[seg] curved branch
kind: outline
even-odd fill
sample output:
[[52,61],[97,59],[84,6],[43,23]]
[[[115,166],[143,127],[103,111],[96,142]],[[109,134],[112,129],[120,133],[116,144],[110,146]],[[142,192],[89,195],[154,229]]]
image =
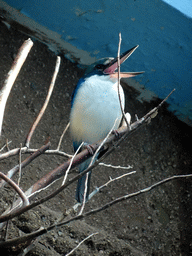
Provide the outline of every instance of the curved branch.
[[4,114],[4,112],[6,104],[8,98],[13,85],[17,77],[22,66],[25,61],[28,54],[30,50],[33,45],[33,43],[30,38],[24,42],[20,48],[16,57],[9,72],[2,88],[0,92],[0,136],[1,134],[2,126]]
[[21,198],[23,202],[23,206],[25,206],[29,205],[29,203],[28,199],[25,194],[19,187],[15,182],[10,179],[4,174],[0,172],[0,177],[6,181],[19,195]]

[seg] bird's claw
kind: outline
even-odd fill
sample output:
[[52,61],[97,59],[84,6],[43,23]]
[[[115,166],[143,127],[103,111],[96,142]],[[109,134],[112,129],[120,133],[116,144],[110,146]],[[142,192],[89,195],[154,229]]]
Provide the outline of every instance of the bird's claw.
[[94,155],[94,149],[90,144],[86,143],[85,142],[83,146],[88,150],[89,154]]
[[116,138],[119,138],[119,134],[120,135],[118,131],[119,130],[114,130],[113,129],[112,134],[114,134]]

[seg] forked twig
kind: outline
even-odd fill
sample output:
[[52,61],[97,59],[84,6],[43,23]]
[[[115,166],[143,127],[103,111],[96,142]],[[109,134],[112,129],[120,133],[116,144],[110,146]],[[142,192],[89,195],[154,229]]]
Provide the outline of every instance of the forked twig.
[[[42,154],[49,148],[50,144],[51,143],[46,143],[48,144],[44,145],[39,149],[38,149],[32,154],[24,160],[21,164],[17,165],[9,171],[8,170],[7,176],[8,178],[12,178],[19,170],[19,168],[23,168],[27,166],[29,164],[35,159]],[[0,183],[0,188],[4,186],[6,182],[5,180],[1,180]],[[22,149],[20,149],[20,153],[22,153]]]
[[[40,149],[36,149],[28,148],[26,146],[21,148],[16,148],[4,153],[0,154],[0,160],[2,160],[19,154],[19,153],[21,149],[22,154],[27,153],[33,153],[39,150]],[[45,154],[54,155],[58,155],[63,156],[69,158],[73,156],[73,155],[68,154],[62,151],[58,151],[56,148],[56,150],[52,149],[54,150],[47,150],[44,152]]]
[[129,175],[135,174],[136,172],[137,171],[132,171],[128,173],[125,173],[122,175],[115,178],[111,178],[110,176],[110,178],[107,182],[99,187],[98,187],[90,193],[89,198],[90,199],[104,188],[106,187],[112,182],[116,181],[125,177]]

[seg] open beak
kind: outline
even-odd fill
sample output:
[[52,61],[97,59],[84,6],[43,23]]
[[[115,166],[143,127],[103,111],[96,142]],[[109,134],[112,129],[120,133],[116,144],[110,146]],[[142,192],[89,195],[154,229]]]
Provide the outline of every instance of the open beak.
[[[107,65],[103,71],[103,73],[108,74],[113,78],[117,78],[118,76],[118,72],[114,72],[117,70],[118,66],[118,59],[117,57],[113,59],[107,64]],[[136,49],[140,46],[138,45],[127,51],[122,54],[121,53],[120,60],[120,64],[122,64]],[[144,71],[140,71],[142,72],[121,72],[120,75],[121,78],[126,78],[133,77],[140,74],[144,73]]]

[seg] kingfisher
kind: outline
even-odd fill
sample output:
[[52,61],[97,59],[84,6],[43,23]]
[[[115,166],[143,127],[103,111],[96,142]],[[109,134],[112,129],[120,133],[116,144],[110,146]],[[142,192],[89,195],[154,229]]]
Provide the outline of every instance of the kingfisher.
[[[118,58],[102,58],[89,67],[82,78],[78,82],[74,90],[72,95],[70,119],[70,131],[73,143],[74,151],[76,151],[83,141],[86,146],[105,138],[112,128],[115,130],[119,127],[122,117],[122,107],[124,110],[125,104],[125,99],[123,90],[120,84],[118,89],[118,72],[115,71],[118,69]],[[86,174],[81,177],[78,181],[76,192],[76,198],[77,202],[82,203],[85,199],[87,202],[88,198],[90,185],[91,171],[88,174],[87,187],[85,191]],[[120,55],[119,62],[121,64],[135,51],[138,45]],[[120,78],[128,78],[144,73],[142,72],[126,72],[120,73]],[[79,165],[79,172],[81,172],[88,168],[91,161],[91,157]]]

